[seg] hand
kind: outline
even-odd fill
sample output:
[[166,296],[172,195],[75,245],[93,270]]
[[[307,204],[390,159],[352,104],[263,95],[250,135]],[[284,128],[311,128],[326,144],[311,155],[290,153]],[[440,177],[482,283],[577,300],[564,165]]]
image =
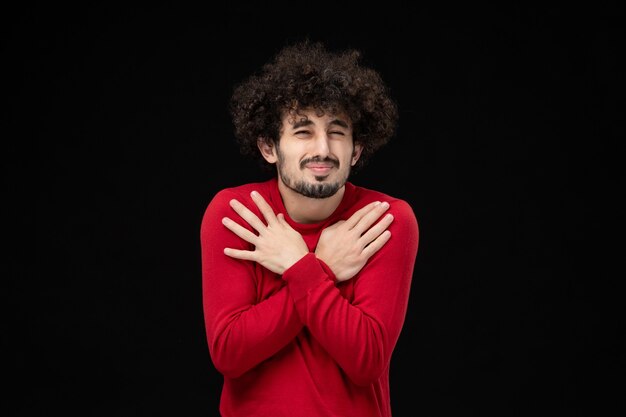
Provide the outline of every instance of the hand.
[[377,224],[373,225],[389,207],[388,202],[374,202],[367,205],[356,212],[346,221],[340,221],[323,230],[315,251],[316,256],[328,265],[335,275],[338,281],[344,281],[353,277],[360,271],[371,256],[384,246],[391,236],[391,232],[387,229],[393,220],[393,216],[389,214],[383,217]]
[[283,214],[275,215],[272,209],[258,192],[254,191],[250,194],[266,221],[267,225],[245,206],[235,199],[231,200],[230,205],[259,235],[256,235],[228,217],[223,218],[222,223],[236,235],[255,246],[254,251],[225,248],[223,253],[233,258],[253,261],[276,273],[281,274],[309,252],[308,248],[302,236],[287,223]]

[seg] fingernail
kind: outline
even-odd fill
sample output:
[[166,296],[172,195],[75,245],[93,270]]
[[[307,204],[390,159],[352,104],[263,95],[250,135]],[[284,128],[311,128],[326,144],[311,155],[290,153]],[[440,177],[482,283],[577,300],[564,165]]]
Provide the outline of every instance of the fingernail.
[[256,191],[252,191],[251,194],[253,196],[257,196],[258,194],[258,192]]
[[382,205],[382,207],[386,209],[387,208],[389,207],[389,203],[387,202],[383,202]]

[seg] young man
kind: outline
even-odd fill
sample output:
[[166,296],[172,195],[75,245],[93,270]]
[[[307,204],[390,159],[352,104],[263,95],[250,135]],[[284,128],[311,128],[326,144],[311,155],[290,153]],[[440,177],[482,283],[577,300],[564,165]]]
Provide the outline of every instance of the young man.
[[209,203],[201,224],[203,299],[208,346],[215,367],[224,377],[220,408],[223,417],[391,416],[389,376],[390,359],[405,318],[418,242],[418,225],[411,207],[403,200],[349,183],[350,171],[359,167],[390,139],[396,129],[397,109],[378,73],[360,65],[358,51],[329,52],[319,43],[303,42],[286,47],[258,73],[238,85],[232,96],[231,108],[236,136],[244,153],[258,156],[276,171],[277,176],[267,181],[241,185],[219,191]]

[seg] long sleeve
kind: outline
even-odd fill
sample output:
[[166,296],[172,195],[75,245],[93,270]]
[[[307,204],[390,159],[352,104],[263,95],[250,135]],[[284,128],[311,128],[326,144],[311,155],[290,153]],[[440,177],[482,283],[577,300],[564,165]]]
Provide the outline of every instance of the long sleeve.
[[224,247],[253,250],[251,246],[224,227],[221,219],[227,216],[246,227],[251,228],[241,220],[228,204],[233,197],[245,202],[250,207],[254,205],[248,202],[249,197],[228,191],[220,191],[210,202],[203,217],[200,231],[201,245],[203,304],[207,339],[212,360],[217,370],[225,376],[236,378],[273,355],[291,341],[301,330],[303,325],[299,318],[288,289],[278,276],[269,278],[270,288],[261,286],[260,275],[273,273],[252,262],[233,259],[223,253]]
[[327,267],[313,256],[308,255],[285,272],[283,277],[289,286],[300,317],[311,333],[335,360],[353,382],[358,385],[367,385],[378,379],[387,367],[404,322],[418,245],[419,235],[417,221],[410,206],[402,200],[395,200],[388,211],[396,218],[390,227],[392,236],[385,246],[371,258],[362,270],[354,278],[354,298],[350,301],[341,295]]

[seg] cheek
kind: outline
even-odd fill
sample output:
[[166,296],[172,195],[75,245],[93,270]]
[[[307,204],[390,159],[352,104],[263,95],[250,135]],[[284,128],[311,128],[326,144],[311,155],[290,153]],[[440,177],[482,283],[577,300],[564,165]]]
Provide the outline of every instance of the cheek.
[[298,160],[294,157],[284,153],[285,152],[279,152],[277,155],[277,163],[280,168],[284,171],[292,171],[298,167]]

